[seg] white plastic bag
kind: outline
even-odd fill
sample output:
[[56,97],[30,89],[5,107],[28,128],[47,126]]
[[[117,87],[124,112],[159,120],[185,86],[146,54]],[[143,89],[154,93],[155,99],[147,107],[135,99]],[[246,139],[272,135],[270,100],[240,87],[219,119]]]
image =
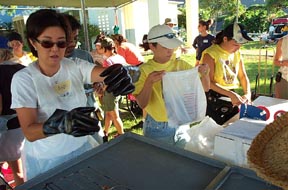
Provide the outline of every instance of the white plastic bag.
[[217,134],[224,129],[223,127],[219,125],[211,118],[207,116],[198,124],[193,126],[189,129],[187,130],[188,136],[189,134],[190,139],[186,144],[184,148],[184,149],[204,155],[204,156],[213,157],[214,153],[214,141],[216,134]]
[[167,112],[168,116],[168,122],[169,126],[178,127],[182,125],[189,124],[197,121],[201,121],[205,117],[207,104],[204,90],[198,73],[198,67],[188,70],[173,72],[169,72],[164,75],[162,80],[163,84],[163,94]]

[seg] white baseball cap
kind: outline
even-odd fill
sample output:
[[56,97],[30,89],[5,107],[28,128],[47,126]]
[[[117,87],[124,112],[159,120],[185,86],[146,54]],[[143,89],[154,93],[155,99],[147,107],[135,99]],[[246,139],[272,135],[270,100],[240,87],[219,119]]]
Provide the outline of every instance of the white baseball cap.
[[170,49],[174,49],[178,47],[184,43],[176,37],[176,35],[170,27],[166,25],[157,25],[153,27],[152,27],[148,33],[148,38],[147,36],[148,43],[157,43],[166,48]]
[[231,37],[238,43],[241,44],[243,44],[249,41],[253,41],[253,39],[249,37],[246,30],[245,30],[243,25],[235,22],[235,23],[229,25],[223,30],[224,36]]

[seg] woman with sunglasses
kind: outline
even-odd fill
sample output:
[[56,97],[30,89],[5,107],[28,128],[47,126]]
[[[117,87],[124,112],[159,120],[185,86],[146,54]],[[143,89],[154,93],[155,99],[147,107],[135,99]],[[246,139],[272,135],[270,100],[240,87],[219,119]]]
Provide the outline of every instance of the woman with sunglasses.
[[[204,63],[209,64],[210,70],[211,89],[207,94],[207,115],[214,119],[217,123],[221,125],[238,113],[238,106],[243,103],[247,103],[251,101],[250,83],[245,70],[244,62],[239,50],[242,44],[252,40],[247,34],[243,25],[236,23],[229,25],[223,30],[216,35],[215,43],[204,51],[199,64]],[[243,96],[233,91],[240,86],[240,84],[244,92]],[[232,101],[223,101],[228,97]]]
[[79,65],[72,60],[64,58],[67,42],[70,38],[70,28],[62,14],[50,9],[42,9],[31,14],[28,19],[26,25],[26,36],[30,49],[34,56],[38,57],[38,60],[34,62],[14,75],[12,82],[12,103],[11,108],[16,110],[25,139],[22,155],[24,167],[24,179],[28,180],[40,174],[97,146],[96,141],[90,136],[99,130],[97,114],[93,113],[95,108],[85,107],[87,101],[83,85],[85,83],[92,83],[104,80],[107,87],[106,90],[116,95],[130,93],[135,89],[131,82],[131,77],[127,74],[127,70],[120,64],[114,65],[105,70],[101,67],[98,67],[83,60]]

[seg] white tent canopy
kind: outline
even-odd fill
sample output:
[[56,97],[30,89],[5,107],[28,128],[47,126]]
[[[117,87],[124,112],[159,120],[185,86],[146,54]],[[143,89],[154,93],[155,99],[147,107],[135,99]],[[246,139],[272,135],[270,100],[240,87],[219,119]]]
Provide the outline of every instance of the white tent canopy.
[[87,22],[87,18],[85,13],[85,9],[89,7],[104,7],[102,8],[108,7],[112,7],[119,8],[124,6],[137,0],[44,0],[46,1],[38,0],[0,0],[0,5],[9,6],[9,5],[26,6],[42,6],[51,8],[62,7],[66,7],[81,8],[82,10],[83,24],[84,28],[85,40],[86,51],[90,51],[88,36]]
[[46,1],[38,0],[0,0],[0,5],[7,5],[36,6],[55,7],[69,7],[82,8],[82,4],[85,4],[87,8],[88,7],[112,7],[119,8],[136,0],[44,0]]

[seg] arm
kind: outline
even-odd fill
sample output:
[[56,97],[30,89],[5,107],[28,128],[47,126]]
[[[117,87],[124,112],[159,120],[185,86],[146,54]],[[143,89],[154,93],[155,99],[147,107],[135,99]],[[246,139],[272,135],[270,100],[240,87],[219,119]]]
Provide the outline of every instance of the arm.
[[100,74],[106,69],[104,68],[99,66],[95,66],[92,71],[91,76],[91,81],[92,83],[99,82],[103,82],[104,78],[99,76],[101,75]]
[[32,142],[37,140],[39,139],[46,138],[46,137],[43,132],[43,124],[41,123],[37,123],[37,109],[35,108],[17,108],[16,110],[20,124],[21,127],[25,137],[27,138],[27,140]]
[[283,40],[283,38],[281,39],[277,42],[276,51],[276,53],[275,53],[273,62],[275,66],[288,66],[288,60],[283,60],[282,54],[282,50],[281,48]]
[[238,74],[238,77],[241,85],[244,92],[244,95],[242,97],[242,103],[250,102],[251,100],[251,93],[250,82],[248,77],[246,73],[245,67],[242,58],[239,65],[240,66]]
[[199,74],[200,72],[201,77],[200,77],[204,91],[207,92],[208,92],[210,88],[210,84],[209,69],[210,71],[208,64],[200,64],[198,70]]
[[227,89],[225,89],[219,86],[214,79],[215,66],[215,62],[213,58],[207,53],[206,52],[203,56],[202,63],[207,63],[209,66],[210,70],[209,74],[210,80],[210,89],[211,89],[230,98],[232,102],[233,105],[240,105],[241,103],[240,98],[241,100],[241,96],[234,92]]
[[77,137],[87,135],[91,135],[100,130],[99,125],[98,127],[99,120],[96,114],[94,113],[95,109],[94,107],[79,107],[73,109],[69,111],[57,109],[44,123],[37,123],[37,108],[17,108],[16,110],[21,127],[26,138],[31,142],[57,134],[63,133]]
[[153,84],[158,81],[160,81],[165,73],[165,71],[155,71],[151,73],[150,73],[146,79],[144,84],[143,88],[140,93],[136,96],[137,102],[142,109],[143,109],[148,105],[152,92]]
[[197,42],[197,38],[198,38],[197,36],[194,40],[192,46],[195,47],[193,48],[197,50],[198,47]]

